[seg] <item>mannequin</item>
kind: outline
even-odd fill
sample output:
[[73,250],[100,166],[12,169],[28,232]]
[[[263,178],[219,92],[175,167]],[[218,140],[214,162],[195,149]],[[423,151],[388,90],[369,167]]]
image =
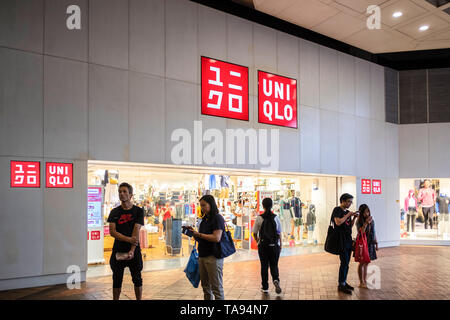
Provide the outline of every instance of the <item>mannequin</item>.
[[[407,213],[407,232],[411,232],[414,233],[415,231],[415,225],[417,210],[417,200],[414,194],[414,189],[410,189],[408,195],[404,201],[404,209]],[[411,225],[411,230],[410,228]]]
[[433,217],[436,199],[436,195],[434,190],[431,188],[431,184],[430,180],[426,179],[424,183],[424,187],[419,190],[419,194],[417,200],[421,202],[425,221],[425,229],[428,229],[428,222],[430,225],[431,230],[433,227]]
[[302,206],[304,205],[301,201],[299,197],[300,197],[300,192],[295,193],[293,190],[291,198],[289,200],[291,206],[290,210],[294,220],[294,223],[292,229],[292,233],[295,238],[295,242],[296,244],[300,244],[302,240],[303,236],[303,231],[302,210]]
[[289,240],[289,236],[291,229],[291,224],[292,216],[290,210],[290,204],[289,202],[285,200],[283,195],[281,195],[279,203],[279,210],[280,218],[282,225],[282,240],[285,245],[286,245]]
[[439,216],[439,233],[442,233],[445,240],[449,239],[450,233],[449,207],[450,199],[445,193],[441,193],[436,199],[436,210]]
[[308,211],[306,222],[308,230],[308,244],[312,244],[313,242],[316,246],[317,242],[317,241],[314,236],[315,226],[316,223],[315,206],[314,204],[310,204],[309,207],[309,213]]

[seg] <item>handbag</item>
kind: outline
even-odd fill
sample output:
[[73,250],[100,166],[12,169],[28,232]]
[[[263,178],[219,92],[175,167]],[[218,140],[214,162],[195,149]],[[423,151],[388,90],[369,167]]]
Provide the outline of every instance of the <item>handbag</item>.
[[342,233],[335,225],[334,220],[333,222],[330,218],[330,223],[327,234],[324,247],[325,251],[332,254],[339,255],[343,250],[343,237]]
[[194,245],[186,267],[184,270],[188,279],[194,287],[194,288],[198,288],[200,280],[200,275],[198,257],[198,253],[196,247],[196,245]]
[[233,220],[232,218],[232,223],[235,225],[237,225],[237,216],[234,216]]
[[219,243],[220,249],[220,254],[219,258],[225,258],[236,252],[234,242],[232,238],[231,233],[228,229],[228,227],[225,223],[226,231],[225,229],[222,235],[221,239]]
[[370,263],[370,258],[368,250],[367,238],[365,232],[359,232],[356,240],[355,247],[355,252],[354,256],[356,262],[365,263]]

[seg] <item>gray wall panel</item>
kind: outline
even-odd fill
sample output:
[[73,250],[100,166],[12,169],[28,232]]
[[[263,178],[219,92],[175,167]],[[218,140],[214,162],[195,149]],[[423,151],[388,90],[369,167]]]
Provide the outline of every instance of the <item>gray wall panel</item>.
[[300,130],[301,149],[300,154],[301,172],[321,173],[321,152],[320,148],[321,140],[321,132],[320,128],[321,124],[320,117],[320,109],[301,105],[300,108],[300,118],[299,122]]
[[[45,54],[85,61],[88,59],[88,31],[89,27],[88,18],[88,0],[45,0],[45,37],[44,46]],[[73,14],[67,14],[67,8],[71,5],[76,5],[80,7],[81,29],[71,29],[67,28],[67,19]]]
[[293,78],[297,80],[297,92],[299,87],[299,39],[295,37],[281,32],[277,32],[277,73],[284,76]]
[[370,66],[371,86],[370,100],[371,104],[370,108],[371,112],[371,118],[377,120],[381,121],[385,121],[385,99],[384,72],[384,68],[371,62]]
[[412,70],[408,71],[403,71],[399,73],[399,85],[400,107],[400,124],[427,123],[427,89],[426,85],[427,81],[426,70]]
[[355,58],[355,75],[356,87],[355,85],[356,93],[356,115],[360,117],[370,118],[371,114],[370,105],[371,107],[370,98],[370,93],[371,87],[370,82],[371,78],[370,71],[370,63],[364,60],[358,59],[360,58]]
[[165,125],[166,152],[165,163],[174,164],[171,155],[172,148],[180,142],[177,141],[171,142],[172,133],[177,129],[186,129],[190,134],[192,147],[190,160],[192,165],[194,160],[193,150],[194,136],[194,121],[198,119],[198,107],[199,99],[198,95],[199,89],[197,85],[175,80],[166,80],[165,85],[165,89],[166,113],[165,117],[166,127]]
[[300,79],[299,83],[300,97],[299,106],[300,104],[312,107],[318,107],[320,102],[319,99],[320,95],[319,90],[320,86],[319,67],[319,46],[308,41],[304,40],[299,40],[300,70]]
[[43,84],[43,56],[10,49],[0,48],[0,92],[0,155],[37,156],[42,156],[43,152],[43,94],[42,90]]
[[339,100],[338,97],[338,57],[336,51],[324,47],[320,47],[320,60],[319,64],[320,74],[320,108],[327,110],[334,111],[338,111]]
[[128,35],[129,31],[128,12],[129,7],[128,0],[90,0],[89,5],[89,61],[93,63],[128,69]]
[[198,15],[199,13],[198,21],[199,30],[198,28],[199,35],[199,53],[200,55],[226,61],[227,60],[226,21],[226,16],[219,11],[206,7],[200,5]]
[[43,211],[43,188],[10,188],[10,160],[29,161],[41,161],[41,186],[45,182],[42,172],[46,168],[41,158],[31,158],[33,157],[22,158],[16,157],[0,157],[0,200],[4,209],[2,213],[2,222],[0,225],[0,240],[2,244],[0,247],[0,279],[15,278],[31,276],[37,276],[43,273],[44,226]]
[[428,79],[429,101],[429,123],[444,122],[450,122],[450,68],[445,68],[443,69],[432,69],[428,70]]
[[339,170],[340,174],[348,175],[352,175],[356,170],[357,153],[356,142],[356,120],[355,116],[346,114],[339,114],[339,128],[338,132],[339,144],[338,143],[339,151]]
[[398,124],[399,122],[399,94],[398,89],[399,91],[398,78],[399,74],[396,70],[385,68],[385,103],[386,121],[391,123]]
[[88,159],[88,65],[85,63],[46,56],[44,59],[44,129],[44,153],[46,157],[84,159]]
[[40,53],[43,52],[44,0],[24,0],[20,1],[16,0],[2,0],[0,3],[0,46],[4,46],[24,50]]
[[165,157],[165,121],[161,121],[165,116],[165,111],[164,78],[151,76],[140,73],[130,72],[130,98],[129,112],[130,156],[130,161],[139,162],[164,163]]
[[339,171],[339,151],[338,134],[339,122],[338,113],[324,110],[320,110],[320,139],[321,173],[331,173],[337,174]]
[[107,160],[128,161],[129,157],[128,104],[128,71],[124,71],[107,67],[90,65],[89,70],[89,159],[102,160]]
[[200,59],[198,49],[198,6],[191,2],[182,0],[165,0],[165,31],[166,71],[166,77],[168,78],[196,83],[200,82],[200,73],[199,69],[200,63]]
[[342,53],[338,53],[338,98],[339,112],[348,114],[355,115],[355,101],[356,97],[355,86],[355,61],[354,57]]
[[164,0],[130,0],[129,5],[130,14],[129,63],[130,70],[162,76],[165,74],[165,49],[164,45],[165,41],[164,14]]
[[[44,274],[51,274],[66,273],[69,266],[74,265],[79,266],[82,272],[87,270],[87,194],[86,188],[87,184],[87,161],[72,161],[68,158],[63,161],[73,163],[73,189],[64,189],[60,188],[56,189],[49,188],[43,189],[44,198]],[[53,161],[62,162],[59,159],[45,159],[50,162]]]

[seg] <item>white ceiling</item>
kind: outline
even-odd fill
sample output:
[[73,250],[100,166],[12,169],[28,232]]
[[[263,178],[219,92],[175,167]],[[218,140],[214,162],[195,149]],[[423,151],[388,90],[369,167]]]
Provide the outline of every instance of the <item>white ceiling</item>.
[[[298,25],[370,52],[377,53],[450,48],[450,15],[442,10],[450,7],[450,2],[443,6],[437,8],[424,0],[253,0],[255,9],[265,13]],[[369,30],[366,24],[368,16],[366,12],[368,5],[380,5],[381,13],[381,30]],[[397,11],[401,11],[404,15],[399,18],[393,18],[392,14]],[[424,24],[429,25],[429,29],[425,31],[419,31],[419,27]]]

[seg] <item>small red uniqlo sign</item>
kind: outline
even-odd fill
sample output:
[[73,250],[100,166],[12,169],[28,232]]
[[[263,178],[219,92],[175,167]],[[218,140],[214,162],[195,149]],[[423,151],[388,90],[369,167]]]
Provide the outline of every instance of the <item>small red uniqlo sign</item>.
[[361,193],[364,194],[370,194],[371,192],[371,180],[369,179],[361,179]]
[[297,80],[261,71],[258,71],[258,119],[259,123],[269,124],[293,128],[297,128]]
[[40,162],[31,162],[15,161],[11,161],[11,176],[10,174],[11,182],[11,187],[15,187],[15,188],[19,187],[40,188]]
[[248,68],[246,67],[217,60],[205,57],[201,57],[201,110],[202,114],[248,121],[249,117],[248,90]]
[[375,194],[380,194],[382,193],[381,184],[381,180],[372,180],[372,193]]
[[46,162],[46,188],[73,188],[73,163],[52,163]]
[[91,240],[100,240],[100,231],[91,231]]

